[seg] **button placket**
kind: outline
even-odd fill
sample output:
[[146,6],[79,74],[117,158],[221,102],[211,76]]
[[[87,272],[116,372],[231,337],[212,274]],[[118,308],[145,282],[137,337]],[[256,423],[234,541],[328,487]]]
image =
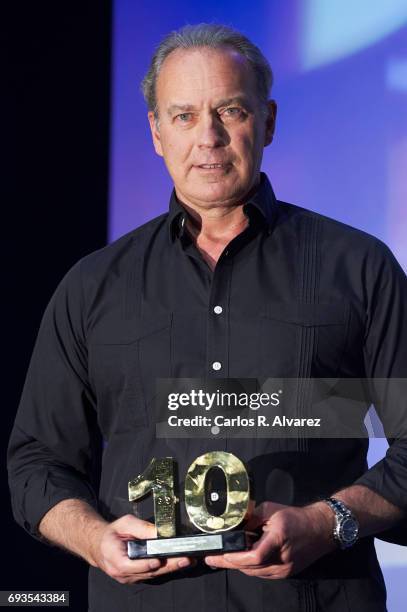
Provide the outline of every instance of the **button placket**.
[[209,302],[208,317],[208,341],[207,346],[208,354],[208,366],[211,377],[228,377],[228,348],[229,340],[228,317],[224,316],[224,307],[220,304],[227,304],[230,287],[230,277],[231,271],[230,260],[226,261],[219,260],[213,275]]

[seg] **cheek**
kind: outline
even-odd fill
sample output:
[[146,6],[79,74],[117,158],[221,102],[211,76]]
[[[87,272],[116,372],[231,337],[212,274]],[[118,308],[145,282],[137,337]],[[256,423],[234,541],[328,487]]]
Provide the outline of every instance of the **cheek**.
[[254,159],[254,151],[256,150],[257,146],[256,138],[254,134],[241,133],[237,135],[234,139],[234,147],[235,151],[239,157],[241,165],[248,166],[252,166]]
[[163,147],[164,157],[169,167],[173,168],[175,173],[179,174],[181,170],[180,164],[187,161],[189,159],[191,151],[191,147],[187,139],[173,140],[165,143],[167,144]]
[[257,148],[261,137],[258,129],[257,131],[253,125],[248,129],[242,126],[242,129],[237,129],[233,135],[232,140],[233,145],[236,150],[243,152],[241,153],[251,152]]

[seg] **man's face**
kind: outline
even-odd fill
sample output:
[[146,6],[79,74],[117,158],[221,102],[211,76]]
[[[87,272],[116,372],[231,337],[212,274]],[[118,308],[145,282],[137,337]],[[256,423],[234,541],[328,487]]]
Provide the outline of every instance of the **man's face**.
[[275,101],[269,101],[266,111],[259,102],[253,71],[245,58],[230,48],[220,49],[176,50],[167,57],[163,64],[157,80],[156,93],[160,125],[157,125],[152,112],[148,114],[156,153],[163,157],[174,183],[177,195],[184,203],[209,209],[220,205],[225,206],[238,204],[258,181],[264,145],[269,145],[273,137],[276,109]]

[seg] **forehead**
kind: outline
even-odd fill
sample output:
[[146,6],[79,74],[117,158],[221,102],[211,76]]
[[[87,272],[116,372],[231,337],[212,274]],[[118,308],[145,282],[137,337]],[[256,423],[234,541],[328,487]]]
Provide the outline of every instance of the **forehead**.
[[170,104],[174,102],[196,104],[218,98],[220,99],[242,93],[250,97],[255,95],[255,79],[252,68],[244,57],[232,49],[228,48],[216,49],[203,48],[190,50],[178,49],[172,52],[164,61],[157,79],[156,90],[157,102],[159,106]]

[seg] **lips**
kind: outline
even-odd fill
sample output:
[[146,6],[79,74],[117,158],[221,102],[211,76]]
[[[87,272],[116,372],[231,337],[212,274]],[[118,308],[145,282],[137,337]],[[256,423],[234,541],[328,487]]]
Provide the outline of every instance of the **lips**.
[[229,163],[218,163],[214,162],[216,163],[210,163],[200,164],[196,166],[203,169],[209,169],[207,170],[214,169],[223,169],[229,166]]

